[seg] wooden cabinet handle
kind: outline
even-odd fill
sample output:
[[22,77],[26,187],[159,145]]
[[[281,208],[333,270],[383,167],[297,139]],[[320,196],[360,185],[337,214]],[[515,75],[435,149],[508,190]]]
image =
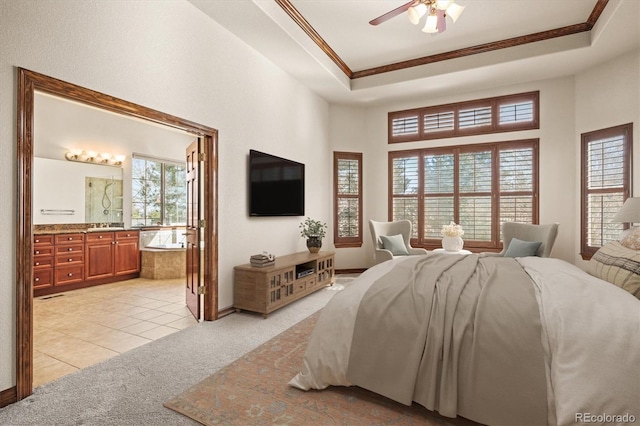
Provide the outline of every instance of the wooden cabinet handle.
[[73,273],[68,273],[68,276],[71,277],[72,277]]
[[69,253],[70,252],[73,251],[73,248],[68,248]]
[[34,280],[36,282],[38,282],[40,279],[36,277]]
[[72,241],[73,239],[73,237],[68,237],[68,241]]
[[101,239],[104,237],[101,235],[97,237],[100,239]]
[[35,265],[35,266],[39,266],[40,264],[40,262],[36,262]]
[[40,252],[41,251],[37,250],[36,249],[35,254],[40,254]]
[[41,240],[37,239],[36,238],[35,243],[39,243],[40,241]]
[[69,258],[68,261],[68,262],[72,262],[73,260],[73,258]]

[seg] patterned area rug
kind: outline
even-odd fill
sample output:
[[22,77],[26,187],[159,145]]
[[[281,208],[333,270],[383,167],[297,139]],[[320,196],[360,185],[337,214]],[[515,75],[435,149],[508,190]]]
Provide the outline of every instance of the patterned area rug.
[[333,387],[320,391],[305,392],[288,386],[288,382],[299,370],[308,339],[319,315],[317,312],[201,382],[163,405],[205,425],[414,425],[478,425],[460,418],[456,419],[445,418],[416,404],[408,407],[357,387]]

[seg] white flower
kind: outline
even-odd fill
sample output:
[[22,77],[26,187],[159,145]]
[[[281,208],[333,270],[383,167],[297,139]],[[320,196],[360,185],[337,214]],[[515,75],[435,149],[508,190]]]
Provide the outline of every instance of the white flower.
[[441,233],[441,235],[445,236],[454,237],[461,237],[464,233],[464,231],[461,226],[452,221],[447,225],[443,225]]

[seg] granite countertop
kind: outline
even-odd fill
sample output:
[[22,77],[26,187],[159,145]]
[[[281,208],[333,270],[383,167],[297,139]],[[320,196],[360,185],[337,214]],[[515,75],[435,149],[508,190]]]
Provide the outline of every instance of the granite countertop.
[[139,229],[134,229],[122,227],[87,227],[87,225],[80,226],[78,225],[36,225],[33,230],[34,235],[53,235],[57,234],[80,233],[105,232],[116,231],[136,231]]

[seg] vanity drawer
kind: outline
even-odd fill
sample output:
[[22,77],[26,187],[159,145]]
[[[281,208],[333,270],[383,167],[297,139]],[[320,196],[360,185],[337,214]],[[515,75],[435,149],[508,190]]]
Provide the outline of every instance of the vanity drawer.
[[49,246],[35,246],[34,249],[34,257],[39,256],[53,256],[54,252],[55,249],[53,245]]
[[115,231],[116,240],[128,240],[139,239],[139,231],[117,231],[116,233]]
[[83,243],[85,234],[81,233],[76,233],[78,234],[60,234],[55,236],[55,241],[56,245],[65,244],[72,244]]
[[61,255],[75,253],[82,253],[84,249],[84,245],[80,244],[81,245],[68,245],[56,246],[56,255]]
[[62,266],[76,264],[84,264],[84,256],[82,252],[70,252],[72,253],[58,254],[56,257],[56,263],[55,263],[57,267]]
[[89,243],[98,242],[113,241],[114,239],[114,232],[112,231],[110,232],[92,232],[87,234],[86,237],[86,242]]
[[37,235],[35,236],[34,237],[34,245],[36,246],[53,245],[54,243],[54,235]]
[[77,265],[73,266],[62,266],[56,267],[55,274],[55,286],[74,283],[84,281],[83,270],[84,272],[84,265]]
[[33,262],[34,269],[49,268],[53,267],[54,263],[53,258],[53,256],[34,256],[34,264]]
[[47,269],[34,270],[33,277],[33,288],[36,289],[50,287],[53,285],[53,277],[54,275],[53,268],[45,268]]

